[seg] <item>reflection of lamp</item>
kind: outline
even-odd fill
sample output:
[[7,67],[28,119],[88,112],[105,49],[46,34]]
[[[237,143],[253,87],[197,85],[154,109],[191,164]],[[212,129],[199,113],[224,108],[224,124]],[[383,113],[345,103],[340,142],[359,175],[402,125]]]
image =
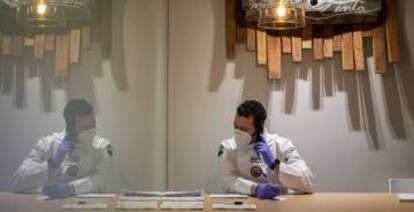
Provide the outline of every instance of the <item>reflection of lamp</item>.
[[34,29],[39,28],[43,29],[48,28],[59,28],[79,26],[88,23],[91,16],[91,12],[92,0],[2,0],[9,6],[16,9],[16,20],[27,28]]
[[267,0],[266,4],[263,4],[262,8],[258,10],[259,14],[257,22],[258,27],[265,29],[272,29],[277,30],[290,29],[301,28],[305,26],[305,2],[301,0]]

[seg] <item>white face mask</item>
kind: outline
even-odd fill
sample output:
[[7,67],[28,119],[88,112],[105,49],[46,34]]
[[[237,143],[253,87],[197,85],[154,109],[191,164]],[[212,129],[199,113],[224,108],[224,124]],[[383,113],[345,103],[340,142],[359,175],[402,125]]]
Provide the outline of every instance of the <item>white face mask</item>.
[[85,130],[79,133],[77,137],[77,141],[78,140],[80,145],[83,145],[92,146],[96,132],[95,128],[90,128],[92,129]]
[[252,139],[251,135],[249,133],[236,129],[234,131],[234,138],[237,146],[240,147],[246,146],[249,145]]

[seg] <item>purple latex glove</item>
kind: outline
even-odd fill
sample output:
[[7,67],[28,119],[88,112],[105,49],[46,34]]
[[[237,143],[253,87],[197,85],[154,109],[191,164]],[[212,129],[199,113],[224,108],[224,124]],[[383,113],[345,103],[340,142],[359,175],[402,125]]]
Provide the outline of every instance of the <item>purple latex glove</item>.
[[46,185],[43,187],[42,192],[45,195],[54,198],[63,198],[71,196],[70,192],[69,185],[65,183],[53,183],[55,184]]
[[275,159],[268,145],[265,141],[261,140],[254,144],[254,148],[257,154],[262,156],[263,159],[265,163],[268,167],[271,167],[272,163],[276,160]]
[[72,151],[73,147],[73,144],[69,139],[65,138],[61,143],[59,146],[57,151],[51,160],[51,163],[53,167],[56,167],[60,165],[64,159],[66,155],[67,154]]
[[272,184],[268,183],[258,183],[255,190],[255,196],[256,196],[262,199],[272,199],[275,197],[280,195],[281,193],[281,188],[277,185]]

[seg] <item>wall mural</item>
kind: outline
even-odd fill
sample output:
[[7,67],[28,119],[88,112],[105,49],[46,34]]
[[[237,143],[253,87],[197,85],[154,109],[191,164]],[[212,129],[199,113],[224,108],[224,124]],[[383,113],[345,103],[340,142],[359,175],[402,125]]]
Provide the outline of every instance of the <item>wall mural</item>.
[[[308,50],[313,52],[313,60],[331,59],[337,53],[342,55],[342,69],[348,71],[365,71],[366,67],[364,55],[368,49],[364,49],[364,40],[371,42],[373,56],[375,62],[374,67],[376,73],[381,74],[386,72],[387,63],[397,63],[400,59],[400,54],[396,14],[396,0],[378,0],[307,0],[305,5],[306,11],[306,24],[304,28],[289,30],[265,30],[258,28],[255,22],[246,19],[246,5],[248,1],[257,3],[257,7],[261,7],[267,2],[273,0],[226,0],[226,43],[227,59],[234,59],[236,52],[236,44],[246,44],[246,51],[251,51],[256,53],[257,64],[261,66],[267,66],[269,79],[277,80],[282,78],[282,54],[291,54],[293,62],[300,63],[302,59],[302,51]],[[299,0],[288,0],[297,3]]]

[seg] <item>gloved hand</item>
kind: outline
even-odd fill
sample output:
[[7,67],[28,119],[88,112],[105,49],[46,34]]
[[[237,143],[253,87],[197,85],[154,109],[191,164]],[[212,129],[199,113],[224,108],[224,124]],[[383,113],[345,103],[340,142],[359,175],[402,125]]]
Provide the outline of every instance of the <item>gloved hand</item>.
[[275,197],[280,195],[281,194],[281,190],[280,186],[268,183],[258,183],[255,189],[255,196],[256,196],[263,199],[272,199]]
[[65,138],[61,143],[59,146],[57,151],[51,160],[51,165],[54,167],[56,167],[60,165],[64,159],[67,153],[68,154],[73,148],[73,144],[69,139]]
[[271,167],[272,163],[276,160],[275,159],[267,143],[263,140],[259,140],[259,141],[255,143],[254,148],[257,154],[261,155],[264,160],[264,161],[268,167]]
[[53,183],[55,184],[46,185],[43,187],[42,192],[45,195],[54,198],[64,198],[70,196],[71,196],[69,185],[65,183]]

